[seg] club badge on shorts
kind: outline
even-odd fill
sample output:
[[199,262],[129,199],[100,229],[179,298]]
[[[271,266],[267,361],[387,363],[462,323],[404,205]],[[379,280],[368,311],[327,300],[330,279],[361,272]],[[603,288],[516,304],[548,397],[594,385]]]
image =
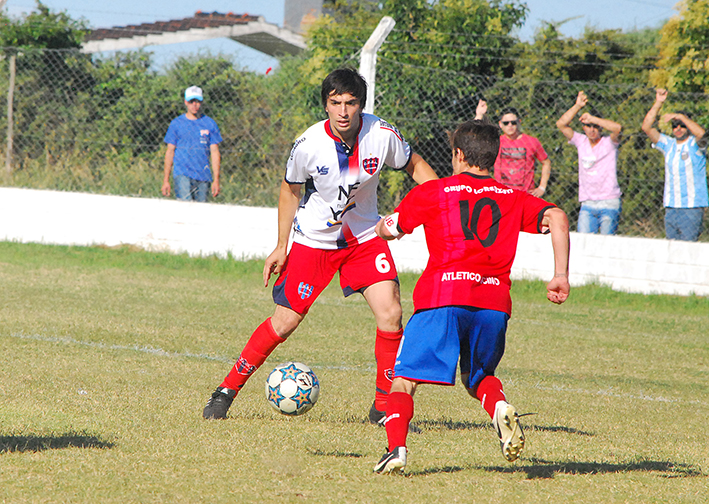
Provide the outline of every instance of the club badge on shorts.
[[313,286],[310,285],[303,282],[300,282],[298,289],[298,294],[300,295],[301,299],[305,299],[311,296],[313,292]]

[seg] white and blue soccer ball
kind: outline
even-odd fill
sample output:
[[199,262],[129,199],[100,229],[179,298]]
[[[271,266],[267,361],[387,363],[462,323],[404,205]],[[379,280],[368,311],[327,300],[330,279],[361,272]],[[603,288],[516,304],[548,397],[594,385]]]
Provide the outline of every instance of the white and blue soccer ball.
[[283,414],[293,416],[304,414],[312,408],[318,400],[320,388],[319,382],[317,377],[310,367],[300,362],[286,362],[275,367],[269,375],[266,381],[265,391],[268,403],[276,410]]

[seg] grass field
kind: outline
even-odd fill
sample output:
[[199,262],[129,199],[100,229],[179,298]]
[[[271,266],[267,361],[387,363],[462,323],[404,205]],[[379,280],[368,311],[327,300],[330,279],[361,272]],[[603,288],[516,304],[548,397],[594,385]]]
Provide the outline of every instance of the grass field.
[[[230,368],[252,330],[273,311],[270,290],[260,286],[262,263],[155,254],[127,249],[78,248],[0,243],[0,502],[143,503],[299,502],[426,503],[706,503],[709,486],[709,444],[706,427],[709,407],[709,298],[620,294],[596,285],[574,289],[568,303],[558,307],[546,301],[542,282],[517,282],[513,288],[514,310],[508,333],[507,351],[498,371],[510,401],[522,412],[537,413],[524,418],[528,443],[519,462],[505,462],[488,417],[461,387],[419,387],[414,420],[423,432],[409,437],[409,463],[406,476],[373,475],[371,470],[386,448],[385,431],[364,421],[374,393],[373,322],[367,305],[358,295],[344,300],[334,284],[327,289],[293,337],[278,348],[236,399],[227,421],[203,421],[200,414],[206,399]],[[266,404],[263,383],[272,366],[287,360],[300,360],[314,368],[322,384],[320,400],[313,410],[298,419],[278,415]],[[416,275],[402,274],[402,298],[406,317],[412,313],[411,294]]]

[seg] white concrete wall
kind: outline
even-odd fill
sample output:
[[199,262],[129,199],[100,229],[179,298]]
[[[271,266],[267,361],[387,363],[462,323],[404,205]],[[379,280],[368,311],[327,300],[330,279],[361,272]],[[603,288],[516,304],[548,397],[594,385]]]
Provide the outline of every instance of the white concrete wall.
[[[276,246],[277,210],[272,208],[260,208],[204,203],[179,202],[172,199],[151,199],[11,188],[0,188],[0,240],[72,245],[108,245],[132,244],[153,251],[185,252],[194,255],[231,255],[237,258],[265,257]],[[691,243],[654,239],[614,236],[602,236],[571,233],[571,284],[576,285],[596,281],[627,292],[709,295],[709,243]],[[529,235],[522,233],[520,237],[518,252],[512,271],[513,278],[550,279],[553,273],[551,242],[548,236]],[[399,270],[419,271],[424,268],[428,257],[422,229],[417,229],[415,233],[390,245]]]

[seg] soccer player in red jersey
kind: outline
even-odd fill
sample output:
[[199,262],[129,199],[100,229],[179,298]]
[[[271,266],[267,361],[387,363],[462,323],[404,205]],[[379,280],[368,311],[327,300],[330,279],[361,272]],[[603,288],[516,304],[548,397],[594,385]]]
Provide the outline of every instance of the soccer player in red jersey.
[[461,124],[451,136],[453,175],[412,188],[394,212],[377,223],[376,232],[384,239],[395,239],[423,224],[430,256],[428,263],[414,290],[413,297],[415,311],[406,326],[394,369],[394,378],[387,405],[385,423],[388,441],[388,451],[374,468],[375,472],[401,471],[406,464],[406,442],[408,426],[414,412],[413,396],[419,382],[454,386],[457,362],[460,358],[461,378],[469,394],[480,401],[496,427],[504,456],[509,461],[516,461],[524,445],[524,436],[515,407],[507,403],[501,381],[493,375],[504,353],[507,324],[511,314],[510,271],[516,251],[519,232],[550,233],[554,257],[554,276],[547,286],[547,299],[560,305],[568,298],[570,288],[568,280],[569,236],[567,216],[561,209],[526,192],[514,190],[492,179],[489,173],[496,159],[499,147],[499,130],[493,125],[475,119]]
[[345,296],[358,292],[362,294],[371,308],[377,325],[374,351],[377,367],[375,398],[369,413],[370,423],[383,421],[395,357],[403,331],[397,272],[387,243],[377,236],[374,229],[378,220],[377,189],[380,173],[384,166],[406,170],[418,184],[438,177],[430,166],[413,151],[394,126],[374,115],[363,113],[366,99],[366,82],[354,69],[342,68],[329,73],[321,85],[321,99],[328,118],[308,128],[294,143],[280,190],[278,212],[278,241],[275,249],[266,260],[263,273],[264,287],[273,273],[279,275],[273,288],[275,312],[253,332],[232,369],[213,393],[203,411],[204,419],[223,419],[236,396],[253,373],[280,343],[292,334],[306,315],[315,300],[339,271],[341,289]]

